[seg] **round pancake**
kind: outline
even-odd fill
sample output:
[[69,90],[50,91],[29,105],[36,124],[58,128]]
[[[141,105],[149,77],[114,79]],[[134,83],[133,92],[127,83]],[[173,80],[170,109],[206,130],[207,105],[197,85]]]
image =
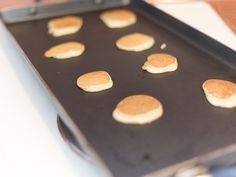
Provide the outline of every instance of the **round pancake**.
[[109,74],[105,71],[94,71],[96,72],[91,72],[84,74],[77,79],[77,86],[81,88],[83,90],[89,92],[97,92],[111,88],[113,86],[113,82]]
[[163,112],[162,103],[153,97],[146,95],[132,95],[134,96],[129,96],[120,101],[113,112],[113,118],[117,121],[121,123],[128,124],[140,124],[138,125],[146,124],[150,123],[158,119],[162,116]]
[[139,33],[135,33],[127,35],[126,35],[117,40],[116,45],[118,48],[127,51],[133,51],[137,52],[142,51],[149,49],[153,46],[155,42],[154,38],[148,35],[143,34]]
[[236,107],[236,85],[235,83],[224,80],[214,79],[208,79],[210,80],[206,80],[203,84],[202,87],[205,93],[207,99],[212,105],[225,108],[231,108]]
[[54,36],[54,37],[58,37],[71,34],[78,32],[81,28],[83,24],[83,21],[81,17],[73,16],[67,16],[65,17],[64,17],[53,19],[48,22],[48,32]]
[[58,59],[67,59],[73,57],[80,56],[85,51],[85,47],[82,43],[76,42],[69,42],[61,44],[60,44],[50,48],[50,49],[46,51],[44,55],[48,58],[52,57]]
[[174,56],[167,54],[160,53],[156,54],[149,55],[147,60],[142,67],[142,69],[148,71],[150,73],[156,74],[160,73],[171,72],[177,70],[178,66],[177,60]]
[[129,10],[121,9],[117,9],[119,10],[112,10],[104,12],[100,15],[101,20],[109,27],[112,28],[121,28],[129,26],[135,23],[136,23],[137,19],[136,15],[133,12]]

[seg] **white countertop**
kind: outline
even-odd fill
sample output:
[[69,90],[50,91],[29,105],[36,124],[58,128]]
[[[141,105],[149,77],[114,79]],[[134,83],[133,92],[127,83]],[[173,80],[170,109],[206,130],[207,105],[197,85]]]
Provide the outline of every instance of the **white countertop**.
[[[37,81],[12,45],[5,36],[2,26],[0,26],[0,104],[0,118],[1,122],[0,127],[0,176],[3,177],[89,177],[101,177],[97,169],[88,163],[79,158],[70,150],[62,139],[57,128],[56,119],[56,111]],[[179,19],[187,23],[228,46],[236,50],[236,40],[235,35],[225,24],[212,8],[203,2],[193,3],[170,5],[159,5],[158,7]]]

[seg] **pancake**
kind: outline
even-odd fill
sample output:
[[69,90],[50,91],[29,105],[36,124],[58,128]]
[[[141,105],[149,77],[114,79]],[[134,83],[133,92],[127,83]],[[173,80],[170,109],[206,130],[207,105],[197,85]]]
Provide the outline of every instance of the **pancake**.
[[168,54],[158,53],[156,54],[149,55],[147,60],[142,67],[142,69],[148,71],[150,73],[157,74],[161,73],[170,72],[177,70],[178,66],[177,59],[173,56]]
[[231,108],[236,107],[236,85],[235,83],[224,80],[214,79],[209,79],[203,83],[202,87],[205,93],[207,100],[213,105],[219,107],[227,108]]
[[66,43],[61,44],[50,48],[50,49],[46,51],[44,55],[48,58],[52,57],[58,59],[67,59],[73,57],[79,56],[82,55],[85,50],[85,46],[82,44],[78,42],[68,42]]
[[81,88],[83,90],[87,92],[97,92],[111,88],[113,86],[113,82],[109,74],[105,71],[93,71],[95,72],[91,72],[84,74],[77,79],[77,86]]
[[81,28],[83,24],[83,22],[82,18],[75,16],[67,16],[65,17],[64,17],[53,19],[48,22],[48,32],[54,36],[54,37],[58,37],[71,34],[78,32]]
[[136,15],[132,11],[123,9],[120,9],[116,10],[111,10],[103,12],[100,16],[101,20],[110,28],[121,28],[129,26],[135,23],[136,23],[137,19]]
[[116,45],[119,49],[127,51],[133,51],[137,52],[142,51],[149,49],[154,45],[155,41],[153,37],[151,36],[139,33],[131,33],[133,34],[126,35],[117,40]]
[[163,112],[162,103],[153,97],[146,95],[132,95],[134,96],[129,96],[120,101],[113,112],[113,118],[117,121],[124,124],[136,124],[141,125],[150,123],[158,119],[162,116]]

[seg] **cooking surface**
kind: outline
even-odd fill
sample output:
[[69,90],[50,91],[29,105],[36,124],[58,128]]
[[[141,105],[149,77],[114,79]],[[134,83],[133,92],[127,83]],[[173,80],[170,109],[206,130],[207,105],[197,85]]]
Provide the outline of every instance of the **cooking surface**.
[[[190,158],[225,146],[235,142],[234,135],[236,131],[234,127],[236,123],[235,117],[236,109],[228,110],[213,107],[207,102],[201,89],[202,82],[209,78],[220,78],[235,81],[235,72],[223,65],[206,54],[181,40],[148,19],[140,15],[138,17],[138,23],[130,27],[116,30],[107,28],[98,18],[99,12],[94,12],[82,15],[85,23],[81,31],[77,34],[59,38],[53,38],[47,34],[47,20],[22,23],[8,26],[9,29],[48,85],[91,144],[107,165],[116,176],[122,176],[137,177]],[[164,116],[158,121],[146,126],[125,126],[114,121],[111,116],[114,107],[123,97],[137,93],[149,94],[161,100],[165,111]],[[112,89],[98,93],[86,93],[76,87],[76,80],[79,75],[93,70],[105,70],[109,72],[115,84]],[[176,72],[159,75],[151,75],[141,70],[141,66],[145,61],[147,56],[156,52],[164,52],[174,55],[178,58],[179,68]],[[151,49],[140,53],[132,53],[119,50],[115,47],[115,41],[121,36],[133,32],[142,32],[154,36],[157,44]],[[43,53],[51,46],[72,40],[77,40],[84,43],[87,48],[85,54],[72,60],[62,61],[44,58]],[[158,48],[163,42],[167,43],[167,48],[163,51]]]

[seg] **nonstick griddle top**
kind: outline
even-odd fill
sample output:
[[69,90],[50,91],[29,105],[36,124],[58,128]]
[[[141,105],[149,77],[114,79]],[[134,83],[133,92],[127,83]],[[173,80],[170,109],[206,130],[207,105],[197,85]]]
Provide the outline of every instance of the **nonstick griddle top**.
[[[108,29],[99,18],[100,11],[77,14],[83,17],[84,25],[79,33],[63,37],[55,38],[47,34],[47,25],[48,19],[17,23],[6,26],[27,56],[32,64],[46,84],[48,88],[69,115],[94,150],[98,154],[115,177],[139,177],[192,158],[235,143],[236,128],[236,109],[224,109],[211,106],[207,101],[201,88],[202,83],[207,79],[212,78],[225,79],[236,83],[236,71],[224,64],[226,60],[230,60],[235,57],[235,53],[229,52],[230,50],[193,30],[181,23],[156,10],[161,16],[152,13],[152,17],[146,16],[145,8],[152,8],[142,3],[134,3],[125,8],[132,9],[138,16],[138,21],[135,25],[121,29]],[[125,97],[134,94],[146,94],[156,97],[164,104],[164,114],[161,119],[149,125],[139,126],[123,125],[113,120],[112,112],[118,102]],[[79,89],[76,85],[77,77],[87,72],[103,69],[109,72],[114,82],[114,86],[108,90],[97,93],[87,93]],[[174,55],[178,58],[179,67],[177,71],[171,73],[156,75],[149,74],[141,69],[148,55],[158,52],[162,52]],[[150,50],[136,53],[123,51],[116,48],[115,43],[119,37],[134,32],[141,32],[155,37],[156,43]],[[79,41],[85,44],[86,50],[82,56],[69,60],[62,61],[44,58],[44,52],[52,46],[69,41]],[[210,48],[216,44],[223,55],[218,55],[219,51],[214,54]],[[186,33],[179,36],[175,28],[183,27]],[[162,51],[159,46],[165,41],[167,48]],[[197,39],[202,37],[207,42],[200,44]],[[164,21],[168,18],[172,20],[171,25],[169,21]],[[192,37],[185,41],[191,32]]]

